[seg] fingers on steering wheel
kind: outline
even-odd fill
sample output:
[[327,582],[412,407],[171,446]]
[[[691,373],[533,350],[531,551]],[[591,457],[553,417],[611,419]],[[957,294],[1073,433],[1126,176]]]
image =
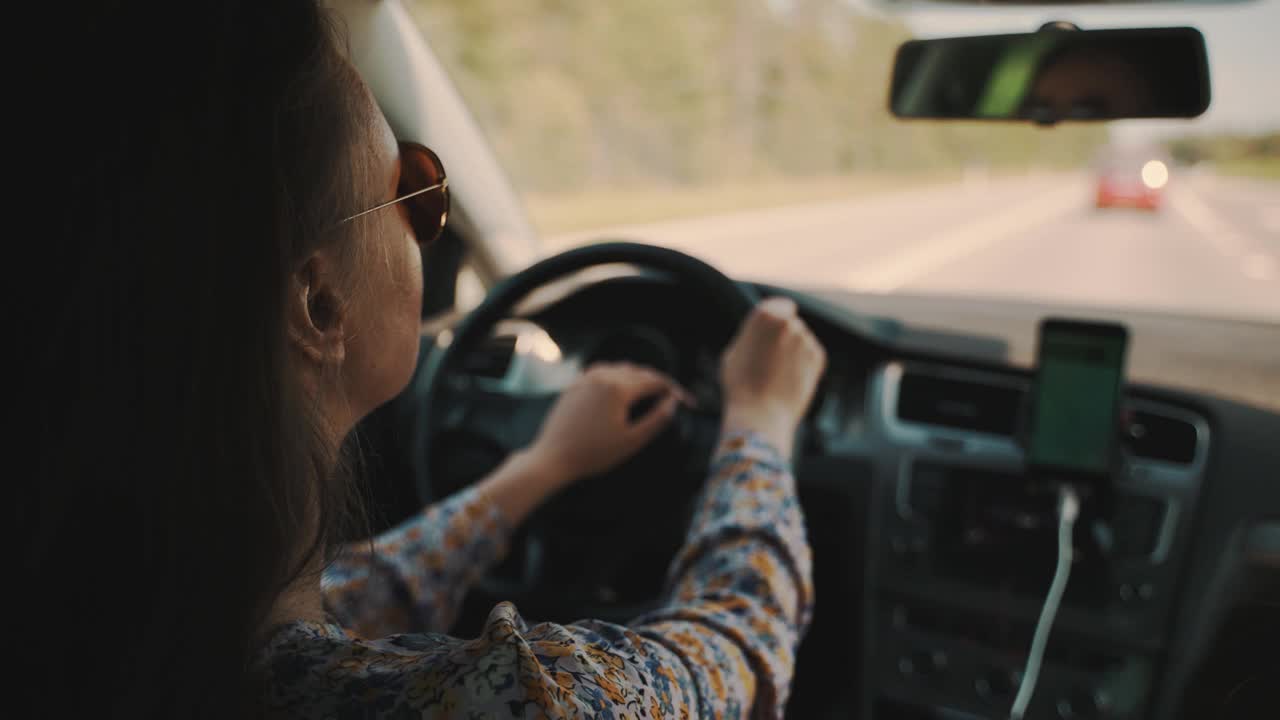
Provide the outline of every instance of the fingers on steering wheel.
[[621,393],[626,402],[634,402],[643,398],[661,394],[674,396],[678,401],[690,405],[694,402],[691,394],[668,376],[653,369],[628,363],[609,363],[597,366]]
[[647,412],[634,421],[629,428],[629,432],[636,442],[642,445],[646,443],[654,437],[669,423],[681,401],[678,396],[668,393]]
[[661,393],[665,396],[669,396],[679,403],[692,407],[694,403],[694,397],[677,382],[668,376],[653,369],[636,366],[628,366],[632,371],[640,374],[636,378],[636,390],[632,396],[633,399],[641,398]]

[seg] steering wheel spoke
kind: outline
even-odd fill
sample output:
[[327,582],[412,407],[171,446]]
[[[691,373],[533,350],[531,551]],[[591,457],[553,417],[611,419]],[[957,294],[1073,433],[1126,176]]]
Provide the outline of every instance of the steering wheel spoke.
[[479,378],[456,375],[447,379],[433,401],[435,411],[439,413],[438,430],[475,436],[506,453],[514,452],[532,443],[544,419],[558,397],[558,392],[525,392],[510,390]]

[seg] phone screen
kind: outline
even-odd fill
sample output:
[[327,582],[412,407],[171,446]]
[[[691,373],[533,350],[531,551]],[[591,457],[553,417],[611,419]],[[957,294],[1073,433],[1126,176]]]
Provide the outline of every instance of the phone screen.
[[1109,473],[1118,424],[1127,334],[1122,326],[1047,320],[1041,327],[1038,369],[1032,408],[1032,424],[1028,447],[1028,461],[1033,466],[1075,474],[1100,475]]

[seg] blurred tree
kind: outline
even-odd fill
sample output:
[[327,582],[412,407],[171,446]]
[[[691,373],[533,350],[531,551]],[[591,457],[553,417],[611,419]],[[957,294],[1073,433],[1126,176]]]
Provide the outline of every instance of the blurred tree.
[[910,33],[899,21],[863,16],[846,0],[627,0],[611,3],[586,3],[573,0],[410,0],[409,9],[463,93],[519,187],[546,192],[571,192],[590,187],[701,184],[751,177],[824,175],[949,170],[977,164],[989,167],[1068,166],[1086,161],[1107,137],[1104,125],[1044,129],[1022,125],[899,121],[887,111],[887,90],[895,49]]
[[1234,134],[1228,133],[1191,135],[1169,139],[1165,144],[1175,162],[1185,164],[1192,164],[1205,161],[1221,163],[1254,160],[1280,160],[1280,131],[1254,134]]

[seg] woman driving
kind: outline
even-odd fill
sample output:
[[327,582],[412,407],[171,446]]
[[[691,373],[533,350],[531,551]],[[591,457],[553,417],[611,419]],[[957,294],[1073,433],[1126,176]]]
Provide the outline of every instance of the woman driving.
[[[608,470],[638,451],[660,432],[687,394],[666,376],[627,364],[592,366],[559,399],[534,442],[475,485],[371,540],[345,544],[359,527],[359,493],[345,448],[357,421],[404,389],[418,360],[423,248],[439,235],[448,211],[448,181],[439,159],[426,147],[397,140],[342,49],[340,34],[315,0],[213,3],[197,22],[151,33],[159,3],[89,4],[73,19],[64,45],[83,91],[49,114],[90,118],[98,138],[52,149],[67,203],[53,220],[44,280],[59,290],[33,344],[38,386],[47,389],[37,412],[39,470],[17,506],[25,524],[22,571],[36,593],[20,615],[33,637],[22,645],[33,715],[148,718],[689,717],[780,717],[813,601],[809,549],[788,463],[792,438],[825,364],[824,353],[788,300],[766,299],[745,321],[722,357],[723,431],[686,543],[674,560],[664,606],[630,623],[528,624],[508,602],[495,606],[478,638],[445,636],[468,586],[502,556],[509,532],[546,498],[576,480]],[[633,405],[659,397],[638,419]]]

